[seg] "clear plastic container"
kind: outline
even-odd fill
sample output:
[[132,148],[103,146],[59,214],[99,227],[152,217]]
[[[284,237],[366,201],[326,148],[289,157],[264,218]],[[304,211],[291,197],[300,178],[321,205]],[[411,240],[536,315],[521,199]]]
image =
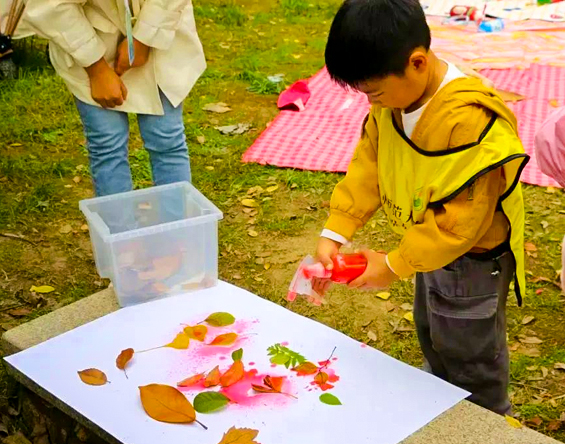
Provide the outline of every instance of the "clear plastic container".
[[111,279],[120,304],[123,307],[198,289],[216,286],[218,275],[218,221],[223,218],[222,212],[188,182],[167,185],[81,201],[79,205],[88,222],[96,265],[101,277]]

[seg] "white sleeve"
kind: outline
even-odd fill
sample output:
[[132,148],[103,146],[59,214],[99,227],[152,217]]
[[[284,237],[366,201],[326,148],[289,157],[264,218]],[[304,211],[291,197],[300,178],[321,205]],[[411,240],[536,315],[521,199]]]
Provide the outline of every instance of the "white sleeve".
[[346,245],[346,246],[350,244],[349,240],[347,239],[343,236],[333,231],[328,229],[324,229],[321,234],[321,238],[322,237],[341,243],[342,245]]

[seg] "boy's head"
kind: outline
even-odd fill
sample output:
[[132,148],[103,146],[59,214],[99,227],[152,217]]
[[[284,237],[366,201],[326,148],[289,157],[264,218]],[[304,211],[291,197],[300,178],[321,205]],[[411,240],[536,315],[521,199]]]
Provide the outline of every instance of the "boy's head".
[[325,54],[327,68],[332,78],[343,86],[349,86],[367,94],[370,102],[384,107],[405,109],[417,101],[424,93],[428,81],[429,71],[429,52],[431,41],[431,34],[419,0],[346,0],[339,10],[331,27]]

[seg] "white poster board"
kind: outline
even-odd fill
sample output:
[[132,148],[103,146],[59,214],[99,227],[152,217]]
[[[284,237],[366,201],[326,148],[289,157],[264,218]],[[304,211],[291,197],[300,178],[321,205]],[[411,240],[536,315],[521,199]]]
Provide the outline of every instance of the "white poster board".
[[[263,444],[299,443],[340,444],[349,443],[396,444],[466,397],[468,393],[424,372],[400,362],[334,330],[229,284],[220,283],[218,287],[123,309],[6,359],[13,367],[120,441],[126,444],[217,444],[227,430],[233,426],[259,430],[257,441]],[[240,348],[244,350],[243,361],[247,369],[265,375],[286,377],[285,390],[296,397],[273,394],[249,395],[248,400],[211,414],[196,417],[210,428],[206,431],[196,424],[176,425],[157,422],[146,415],[140,402],[138,386],[156,383],[172,385],[191,375],[210,370],[218,364],[224,371],[231,363],[231,352]],[[214,312],[229,312],[237,318],[234,325],[210,330],[208,342],[218,333],[237,332],[239,340],[231,347],[210,347],[192,340],[189,350],[161,349],[135,355],[127,370],[129,379],[116,367],[115,360],[120,351],[131,347],[137,351],[169,343],[186,324],[194,325]],[[266,348],[281,342],[315,363],[326,360],[335,351],[327,371],[334,376],[330,393],[338,397],[344,405],[332,406],[320,403],[321,389],[306,378],[270,362]],[[76,372],[88,368],[104,370],[111,383],[98,387],[83,385]],[[191,401],[196,393],[188,390],[186,395]]]

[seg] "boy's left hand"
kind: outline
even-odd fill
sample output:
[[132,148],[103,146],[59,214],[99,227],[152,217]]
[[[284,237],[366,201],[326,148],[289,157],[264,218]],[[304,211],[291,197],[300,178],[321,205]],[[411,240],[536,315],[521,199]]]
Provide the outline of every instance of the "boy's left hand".
[[119,44],[115,62],[115,72],[120,76],[130,69],[140,67],[146,64],[149,57],[150,47],[135,39],[134,40],[134,49],[135,57],[132,65],[129,64],[128,45],[127,39],[125,39]]
[[362,289],[383,289],[387,288],[395,281],[399,279],[399,277],[391,271],[386,262],[386,254],[380,252],[376,252],[372,250],[365,250],[361,252],[366,258],[368,262],[366,271],[358,278],[349,284],[349,288]]

